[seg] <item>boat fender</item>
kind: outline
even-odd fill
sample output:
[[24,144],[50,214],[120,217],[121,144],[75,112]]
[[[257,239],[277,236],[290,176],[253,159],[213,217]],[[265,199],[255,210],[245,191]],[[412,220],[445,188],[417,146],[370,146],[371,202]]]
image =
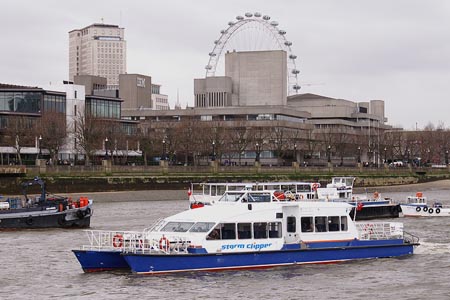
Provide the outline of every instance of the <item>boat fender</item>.
[[76,214],[79,219],[83,219],[84,217],[84,212],[82,210],[78,210]]
[[117,234],[113,236],[113,240],[112,241],[113,247],[118,248],[122,247],[123,243],[123,236],[121,234]]
[[165,251],[166,253],[170,248],[170,242],[164,235],[159,241],[159,247],[160,249]]
[[431,214],[433,213],[433,208],[429,208],[428,212]]
[[88,206],[84,212],[84,216],[87,216],[91,214],[91,210]]
[[423,209],[424,212],[427,212],[428,211],[428,207],[425,206]]
[[300,196],[301,201],[302,200],[304,199],[304,195],[302,193]]
[[421,211],[421,207],[416,207],[416,211],[419,212]]
[[33,224],[33,219],[30,215],[26,220],[25,223],[30,226]]
[[439,214],[440,212],[440,208],[436,208],[436,214]]

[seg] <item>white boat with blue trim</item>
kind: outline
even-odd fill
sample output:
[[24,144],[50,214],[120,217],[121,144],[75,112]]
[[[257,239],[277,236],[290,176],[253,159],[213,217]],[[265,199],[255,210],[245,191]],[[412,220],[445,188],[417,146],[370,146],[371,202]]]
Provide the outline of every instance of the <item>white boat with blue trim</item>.
[[417,192],[415,196],[409,196],[406,203],[402,203],[401,206],[403,213],[404,217],[450,217],[450,206],[441,204],[440,202],[434,202],[433,204],[429,204],[426,197],[424,197],[422,192]]
[[282,266],[321,263],[332,263],[353,260],[404,256],[413,254],[414,247],[418,245],[418,238],[403,231],[403,224],[396,222],[372,223],[357,223],[349,216],[352,206],[346,203],[318,201],[299,201],[295,202],[279,201],[272,191],[256,191],[245,190],[226,192],[215,204],[188,210],[166,218],[158,222],[151,228],[142,232],[88,232],[91,236],[90,243],[79,250],[73,250],[84,271],[88,272],[128,267],[133,272],[139,274],[155,274],[194,271],[208,271],[267,268]]

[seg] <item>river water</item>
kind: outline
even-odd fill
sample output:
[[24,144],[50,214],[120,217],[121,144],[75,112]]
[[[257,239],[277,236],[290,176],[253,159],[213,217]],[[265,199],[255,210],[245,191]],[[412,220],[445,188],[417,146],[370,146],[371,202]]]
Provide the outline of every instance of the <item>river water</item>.
[[[450,299],[450,217],[444,218],[404,218],[390,220],[404,222],[406,231],[420,237],[421,244],[412,256],[401,258],[358,261],[338,264],[301,266],[252,271],[234,271],[153,276],[145,276],[116,272],[84,274],[71,250],[88,241],[83,230],[67,230],[61,229],[0,232],[0,299],[151,299],[155,298],[170,299],[357,299]],[[139,230],[150,225],[158,219],[186,209],[188,205],[187,200],[164,201],[97,202],[91,224],[92,229],[115,230]],[[445,204],[450,204],[450,186],[437,186],[431,184],[419,186],[429,200],[439,200]],[[417,191],[414,186],[384,189],[383,195],[401,200]]]

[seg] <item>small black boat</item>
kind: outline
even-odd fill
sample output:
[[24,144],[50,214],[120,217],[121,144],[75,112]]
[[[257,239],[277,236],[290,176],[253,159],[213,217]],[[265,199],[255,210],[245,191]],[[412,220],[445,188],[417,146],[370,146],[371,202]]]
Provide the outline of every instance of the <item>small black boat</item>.
[[[31,181],[22,183],[22,187],[24,198],[18,197],[10,197],[6,199],[0,199],[0,229],[47,228],[86,228],[90,226],[90,219],[93,213],[92,205],[92,201],[86,197],[81,197],[73,200],[69,197],[58,196],[54,195],[47,195],[46,191],[45,182],[41,179],[37,177]],[[27,188],[35,185],[39,185],[41,190],[40,196],[34,197],[27,196]]]

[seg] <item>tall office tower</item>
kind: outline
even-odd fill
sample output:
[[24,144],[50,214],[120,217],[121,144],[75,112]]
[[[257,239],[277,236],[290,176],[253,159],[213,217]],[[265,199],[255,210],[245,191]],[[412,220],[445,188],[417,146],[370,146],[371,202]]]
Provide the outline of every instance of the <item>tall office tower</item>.
[[107,82],[108,88],[118,88],[119,84],[119,74],[126,74],[126,42],[124,39],[124,29],[116,25],[100,24],[96,23],[81,29],[76,29],[69,32],[69,77],[72,82],[75,75],[93,75],[107,78]]

